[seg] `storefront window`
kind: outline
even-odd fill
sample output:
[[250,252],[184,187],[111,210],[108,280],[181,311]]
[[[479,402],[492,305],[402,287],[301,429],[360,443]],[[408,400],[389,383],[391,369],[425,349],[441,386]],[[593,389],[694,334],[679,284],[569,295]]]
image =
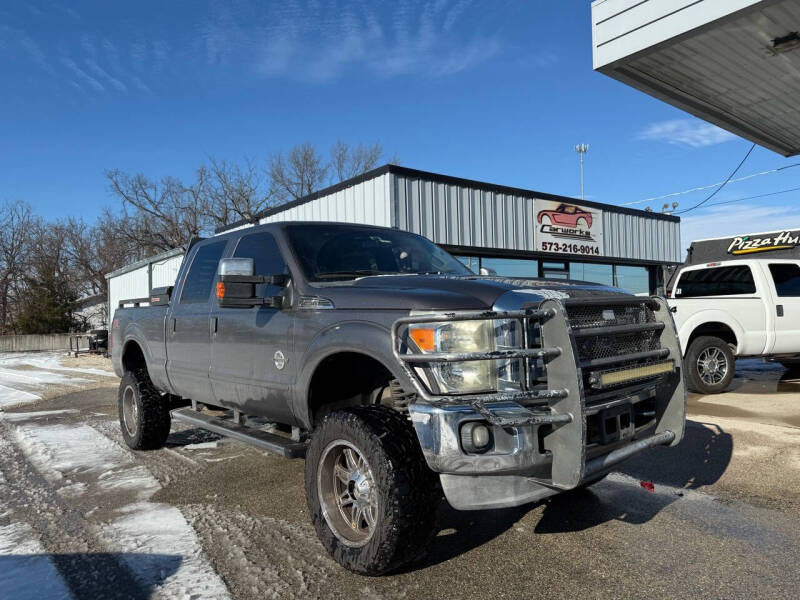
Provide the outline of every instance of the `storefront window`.
[[481,267],[492,269],[496,271],[498,275],[509,277],[516,277],[533,278],[538,276],[538,261],[534,260],[497,258],[484,258],[481,258]]
[[617,286],[630,292],[636,294],[649,294],[649,275],[647,267],[626,266],[616,265]]
[[606,264],[571,262],[569,266],[569,278],[573,280],[577,280],[601,284],[610,286],[614,284],[613,277],[613,269],[612,265]]

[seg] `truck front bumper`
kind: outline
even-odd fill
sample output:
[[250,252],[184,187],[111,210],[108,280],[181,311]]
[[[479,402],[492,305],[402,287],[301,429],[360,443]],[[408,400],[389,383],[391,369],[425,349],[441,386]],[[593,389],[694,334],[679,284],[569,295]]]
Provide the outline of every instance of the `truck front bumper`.
[[[660,338],[657,350],[601,359],[589,358],[575,340],[603,334],[598,327],[573,327],[568,316],[571,306],[584,308],[581,302],[545,300],[535,317],[541,325],[542,346],[546,351],[548,389],[439,399],[418,386],[418,400],[409,406],[409,413],[427,463],[440,477],[445,494],[452,507],[463,510],[509,507],[528,503],[590,483],[605,475],[622,461],[656,445],[675,445],[682,439],[685,419],[685,388],[681,371],[680,350],[671,316],[662,298],[627,300],[625,306],[645,301],[652,310],[647,324],[615,325],[613,335],[636,335],[644,331],[655,331]],[[674,368],[635,386],[611,387],[611,391],[600,394],[585,390],[596,375],[660,364],[672,359]],[[461,434],[465,424],[478,421],[490,429],[491,444],[481,452],[467,451]],[[483,318],[508,318],[510,313],[496,313]],[[407,372],[414,377],[415,358]]]

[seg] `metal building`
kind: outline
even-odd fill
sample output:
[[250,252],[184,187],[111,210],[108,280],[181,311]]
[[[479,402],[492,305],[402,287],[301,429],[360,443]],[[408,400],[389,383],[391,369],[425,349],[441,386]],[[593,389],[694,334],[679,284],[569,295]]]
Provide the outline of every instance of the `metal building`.
[[[681,260],[679,217],[637,210],[494,184],[459,178],[392,165],[387,165],[294,201],[265,211],[257,216],[259,224],[277,221],[333,221],[395,227],[423,235],[450,251],[476,272],[482,268],[492,269],[500,275],[584,280],[622,287],[636,293],[654,293],[662,283],[662,266],[678,264]],[[175,249],[108,274],[110,315],[122,299],[147,297],[151,288],[174,284],[183,256],[183,249]],[[217,234],[251,226],[249,222],[238,222],[217,230]]]
[[184,255],[184,248],[177,248],[125,266],[105,275],[108,285],[108,315],[113,315],[114,309],[118,307],[120,300],[145,297],[149,295],[151,289],[174,284]]
[[[259,223],[278,221],[335,221],[395,227],[423,235],[461,258],[474,270],[484,267],[508,276],[567,278],[594,281],[626,288],[638,293],[654,292],[660,283],[661,266],[679,263],[681,259],[679,217],[637,210],[417,170],[394,165],[385,166],[258,215]],[[218,229],[217,233],[245,227],[248,223],[240,222]]]
[[800,88],[800,4],[795,0],[596,0],[591,4],[594,69],[776,152],[788,156],[800,153],[800,114],[796,104]]

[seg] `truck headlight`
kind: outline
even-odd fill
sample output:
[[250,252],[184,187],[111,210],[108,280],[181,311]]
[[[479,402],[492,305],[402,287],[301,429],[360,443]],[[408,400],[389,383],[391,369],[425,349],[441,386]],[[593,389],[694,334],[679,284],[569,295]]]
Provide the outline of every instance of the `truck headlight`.
[[[459,321],[413,325],[409,329],[409,335],[423,353],[477,353],[490,352],[498,347],[496,321],[488,320],[476,320],[474,321]],[[431,363],[430,368],[442,393],[463,394],[496,391],[498,386],[498,360],[475,360],[438,363]]]

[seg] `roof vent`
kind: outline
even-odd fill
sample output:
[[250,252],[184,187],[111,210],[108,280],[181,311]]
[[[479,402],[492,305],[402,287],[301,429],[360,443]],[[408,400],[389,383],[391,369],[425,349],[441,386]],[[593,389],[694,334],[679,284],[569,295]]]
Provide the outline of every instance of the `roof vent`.
[[784,53],[800,47],[800,35],[796,32],[792,32],[784,36],[776,38],[772,40],[773,46],[772,50],[776,53]]

